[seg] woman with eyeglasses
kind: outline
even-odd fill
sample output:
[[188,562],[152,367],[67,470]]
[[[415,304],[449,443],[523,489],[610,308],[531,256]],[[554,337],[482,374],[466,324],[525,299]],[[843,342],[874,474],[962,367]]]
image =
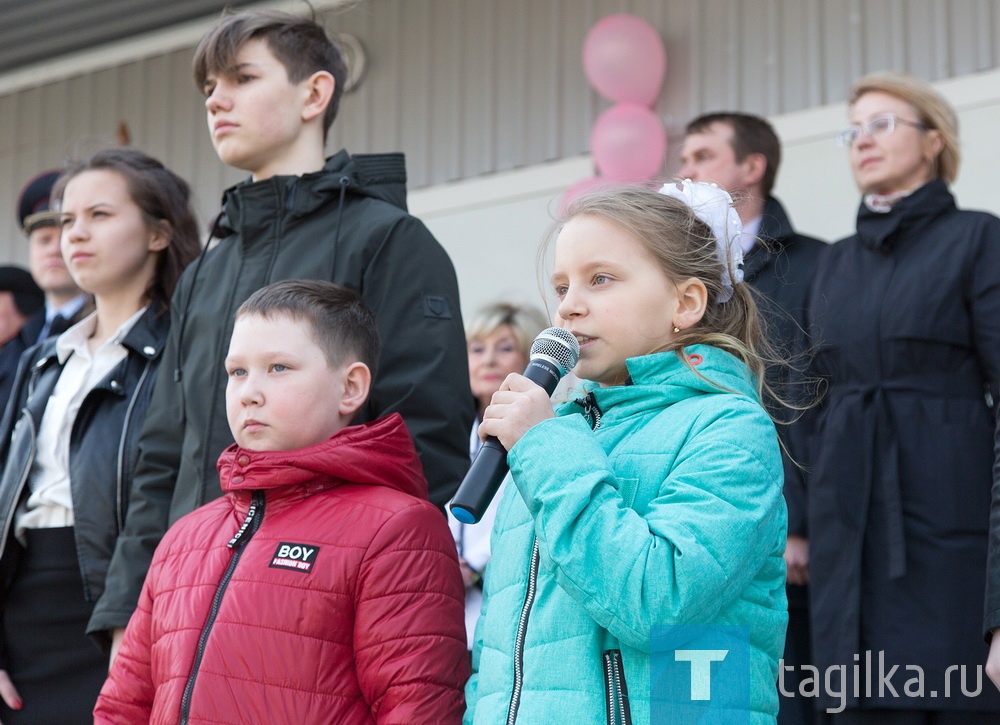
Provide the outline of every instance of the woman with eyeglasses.
[[[817,268],[806,317],[816,336],[810,373],[823,382],[824,397],[811,414],[809,444],[803,453],[809,497],[810,571],[814,657],[822,677],[833,677],[820,688],[819,707],[845,710],[829,717],[835,722],[910,725],[986,724],[1000,722],[1000,693],[981,677],[985,657],[982,618],[995,455],[996,407],[1000,377],[1000,220],[988,213],[959,210],[949,189],[958,172],[960,158],[956,112],[939,93],[918,78],[898,73],[877,73],[856,81],[849,102],[849,125],[839,136],[862,196],[855,234],[831,246]],[[1000,547],[993,565],[996,582],[986,628],[1000,627]]]

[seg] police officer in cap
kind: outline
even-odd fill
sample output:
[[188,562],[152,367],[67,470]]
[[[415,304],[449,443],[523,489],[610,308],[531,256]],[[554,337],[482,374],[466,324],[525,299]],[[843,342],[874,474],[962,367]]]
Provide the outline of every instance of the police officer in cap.
[[23,328],[27,344],[31,345],[53,334],[58,334],[91,312],[93,308],[88,295],[82,293],[70,275],[62,256],[60,247],[61,229],[59,212],[51,207],[50,200],[52,189],[60,175],[59,171],[48,171],[31,180],[22,191],[18,204],[19,217],[23,230],[29,241],[29,264],[32,276],[45,295],[45,311],[34,318]]

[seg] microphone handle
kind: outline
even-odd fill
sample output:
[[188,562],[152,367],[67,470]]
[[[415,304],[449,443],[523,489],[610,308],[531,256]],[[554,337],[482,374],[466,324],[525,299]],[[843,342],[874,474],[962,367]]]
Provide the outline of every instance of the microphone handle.
[[[454,497],[448,505],[449,509],[457,520],[465,524],[474,524],[481,520],[509,470],[506,450],[497,438],[489,436],[484,442]],[[524,376],[544,389],[549,396],[553,393],[563,373],[562,369],[553,361],[546,357],[539,356],[531,359],[524,372]]]
[[497,438],[490,436],[483,443],[462,483],[449,506],[454,517],[462,523],[469,524],[478,523],[482,518],[508,472],[507,452]]

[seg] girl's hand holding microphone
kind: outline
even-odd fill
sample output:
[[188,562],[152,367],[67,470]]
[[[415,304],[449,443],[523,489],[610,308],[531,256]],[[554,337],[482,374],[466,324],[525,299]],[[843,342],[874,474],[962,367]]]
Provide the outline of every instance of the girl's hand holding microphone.
[[478,431],[481,439],[485,440],[487,436],[493,436],[499,439],[504,448],[509,451],[530,428],[546,419],[554,417],[552,406],[548,393],[537,384],[520,374],[512,373],[505,380],[498,391],[493,395],[491,403],[485,410]]

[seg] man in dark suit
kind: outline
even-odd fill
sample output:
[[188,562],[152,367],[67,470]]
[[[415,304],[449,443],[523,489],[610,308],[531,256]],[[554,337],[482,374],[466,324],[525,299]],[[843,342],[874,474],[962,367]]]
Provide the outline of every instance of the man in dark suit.
[[25,269],[15,266],[0,266],[0,410],[5,406],[10,393],[22,346],[15,341],[25,324],[31,317],[44,308],[45,297],[43,292],[35,283],[30,273]]
[[[809,348],[803,329],[805,296],[824,243],[795,232],[782,205],[771,195],[780,162],[781,144],[772,126],[763,118],[745,113],[725,112],[702,115],[688,124],[682,150],[679,177],[715,183],[730,192],[744,228],[743,244],[745,280],[761,293],[760,304],[766,326],[768,339],[780,357],[788,358],[794,367],[793,355]],[[801,725],[815,722],[813,702],[799,693],[798,686],[803,674],[800,666],[811,663],[808,616],[808,542],[805,494],[797,466],[785,455],[785,491],[789,520],[786,554],[789,620],[781,681],[779,725]],[[804,392],[787,386],[788,368],[775,371],[769,381],[786,400],[799,403],[806,402]],[[783,442],[794,453],[792,426],[779,426]],[[790,420],[793,416],[772,404],[772,414],[779,419]]]

